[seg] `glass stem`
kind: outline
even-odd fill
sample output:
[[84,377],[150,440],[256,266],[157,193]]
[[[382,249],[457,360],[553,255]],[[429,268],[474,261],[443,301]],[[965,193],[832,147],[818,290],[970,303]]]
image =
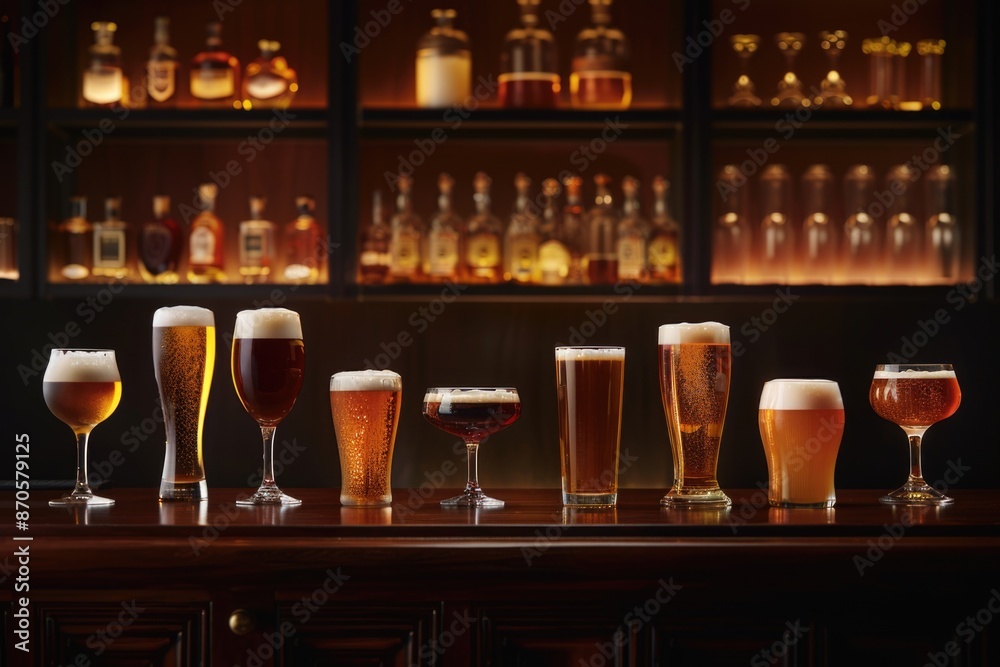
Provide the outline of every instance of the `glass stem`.
[[466,443],[468,454],[468,480],[466,490],[466,494],[478,495],[482,493],[478,480],[478,452],[479,442],[473,442],[467,441]]
[[90,431],[77,434],[77,474],[75,488],[71,495],[92,495],[92,491],[89,486],[89,482],[87,465],[88,457],[88,446]]
[[910,456],[910,467],[909,482],[914,483],[924,484],[925,481],[922,475],[921,450],[922,432],[918,433],[908,433],[909,448]]
[[273,465],[273,442],[276,426],[261,426],[261,430],[263,443],[263,467],[261,488],[276,488],[277,486],[274,478]]

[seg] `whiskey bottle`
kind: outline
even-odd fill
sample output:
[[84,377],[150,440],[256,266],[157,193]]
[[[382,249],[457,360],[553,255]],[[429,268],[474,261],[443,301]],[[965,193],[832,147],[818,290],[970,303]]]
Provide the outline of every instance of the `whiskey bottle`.
[[730,283],[744,283],[748,280],[749,264],[752,244],[748,210],[749,203],[746,191],[746,178],[736,164],[727,164],[721,169],[717,179],[717,186],[721,194],[721,209],[715,221],[713,232],[711,279],[713,284]]
[[792,223],[790,218],[791,198],[791,177],[785,165],[775,164],[765,168],[760,178],[762,220],[760,230],[759,253],[759,270],[762,281],[783,284],[787,284],[791,275],[793,258],[795,254],[795,241]]
[[630,176],[623,178],[622,187],[624,198],[622,218],[618,222],[616,234],[616,252],[618,260],[617,279],[622,280],[640,280],[646,277],[646,265],[648,222],[640,216],[639,190],[640,184],[638,180]]
[[261,196],[251,196],[249,200],[250,218],[240,223],[239,230],[239,272],[246,283],[262,282],[270,275],[275,253],[274,243],[275,231],[274,223],[263,218],[263,213],[267,199]]
[[563,217],[558,205],[558,197],[561,188],[557,180],[550,178],[543,181],[542,190],[545,200],[545,206],[540,227],[540,241],[538,253],[539,283],[547,285],[559,285],[567,282],[570,274],[571,256],[563,223]]
[[509,108],[557,108],[561,85],[558,70],[558,57],[556,43],[552,33],[539,24],[539,0],[518,0],[521,10],[522,27],[514,29],[507,34],[501,59],[501,73],[498,79],[500,105]]
[[151,283],[168,284],[177,283],[179,279],[178,268],[183,241],[181,229],[178,224],[170,215],[170,196],[159,195],[153,197],[153,219],[142,226],[139,239],[139,272],[144,281]]
[[190,75],[190,92],[193,97],[205,103],[225,106],[239,104],[235,99],[239,86],[240,64],[237,58],[222,48],[221,29],[221,22],[208,22],[207,27],[207,37],[205,50],[197,54],[193,60]]
[[593,109],[628,109],[632,98],[632,78],[627,66],[629,51],[629,42],[620,30],[611,26],[610,8],[613,0],[590,0],[593,26],[586,28],[577,35],[570,79],[570,91],[573,107]]
[[283,56],[277,55],[281,45],[278,41],[262,39],[258,43],[260,56],[248,64],[243,81],[244,108],[287,108],[291,103],[298,89],[297,72],[289,67],[287,61]]
[[491,178],[484,172],[479,172],[475,175],[473,183],[476,212],[467,224],[465,250],[464,254],[465,276],[470,282],[485,283],[498,283],[502,273],[502,263],[501,248],[503,232],[502,222],[491,213]]
[[803,208],[806,215],[802,233],[802,247],[803,275],[809,283],[829,284],[833,282],[836,268],[837,248],[837,236],[831,215],[834,193],[834,177],[827,165],[817,164],[808,168],[802,178]]
[[431,14],[437,25],[421,38],[417,45],[416,58],[416,102],[419,107],[442,108],[463,103],[471,94],[471,74],[472,70],[470,45],[466,33],[453,27],[456,14],[455,9],[434,9]]
[[115,106],[122,102],[123,80],[120,48],[112,43],[117,26],[114,22],[93,22],[90,28],[94,31],[95,43],[88,48],[88,64],[83,76],[82,96],[85,101],[92,105],[101,106]]
[[920,176],[914,169],[905,164],[892,167],[887,176],[885,188],[896,196],[894,200],[887,210],[888,220],[886,228],[886,262],[890,281],[902,284],[912,284],[920,275],[920,268],[925,255],[923,251],[921,228],[911,206],[910,196],[913,184]]
[[226,282],[225,265],[225,240],[224,225],[214,212],[218,188],[213,182],[199,185],[199,197],[202,209],[192,222],[189,235],[188,280],[193,283],[209,283]]
[[584,236],[584,267],[587,284],[613,284],[618,278],[618,256],[616,244],[616,236],[618,220],[613,207],[613,199],[610,189],[611,178],[604,174],[597,174],[594,178],[596,188],[595,203],[590,212],[587,221],[587,226]]
[[285,225],[283,239],[286,256],[286,261],[283,275],[285,282],[314,284],[318,281],[325,256],[320,227],[314,216],[315,203],[312,197],[300,196],[295,199],[297,217]]
[[396,202],[396,212],[391,221],[390,226],[391,233],[390,248],[391,261],[390,266],[390,275],[393,280],[405,282],[419,280],[422,272],[422,261],[421,252],[424,234],[424,226],[420,217],[413,213],[411,195],[413,181],[410,177],[400,176],[397,183],[399,191]]
[[589,228],[587,216],[582,197],[582,178],[578,176],[567,176],[563,182],[566,195],[566,202],[563,209],[562,220],[563,231],[570,254],[570,264],[567,282],[573,284],[579,284],[583,282],[584,235]]
[[540,277],[538,272],[539,224],[535,204],[530,201],[530,191],[531,179],[521,172],[515,176],[515,187],[517,195],[513,211],[504,238],[505,280],[523,283],[539,282]]
[[130,272],[127,266],[127,246],[128,226],[120,219],[121,203],[121,197],[108,197],[105,201],[105,220],[93,224],[93,268],[92,272],[94,276],[119,279],[127,277]]
[[146,87],[149,106],[167,106],[173,104],[176,91],[176,84],[177,72],[179,64],[177,52],[169,43],[170,39],[170,21],[168,17],[161,16],[154,19],[154,44],[151,49],[146,71],[147,76]]
[[955,202],[955,178],[954,171],[949,165],[934,165],[928,171],[925,182],[927,224],[925,244],[929,274],[933,279],[953,282],[958,279],[961,256],[961,236]]
[[361,282],[367,284],[379,284],[385,282],[389,274],[391,259],[390,247],[391,239],[391,232],[384,219],[381,191],[375,191],[373,195],[371,224],[362,232],[360,243],[359,272]]
[[439,210],[432,220],[430,226],[425,263],[425,271],[432,280],[441,281],[457,279],[462,238],[462,221],[452,210],[452,192],[455,179],[443,172],[439,178]]
[[60,271],[61,276],[69,280],[82,280],[87,278],[91,271],[92,249],[92,226],[87,220],[87,197],[77,196],[69,200],[70,210],[69,217],[56,227],[63,253],[62,264]]
[[650,236],[647,246],[647,267],[650,281],[657,282],[677,283],[681,281],[680,242],[680,227],[670,212],[669,200],[670,182],[661,176],[656,176],[653,181],[654,207]]

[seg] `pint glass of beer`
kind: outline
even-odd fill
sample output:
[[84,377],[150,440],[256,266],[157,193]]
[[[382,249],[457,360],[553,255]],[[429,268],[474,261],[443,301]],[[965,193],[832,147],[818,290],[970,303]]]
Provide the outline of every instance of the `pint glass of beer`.
[[714,322],[663,325],[659,329],[659,377],[674,465],[674,478],[672,490],[661,500],[661,504],[672,507],[730,506],[732,501],[722,492],[717,481],[717,464],[729,393],[731,365],[730,331],[728,326]]
[[214,315],[211,310],[190,306],[158,308],[153,317],[152,349],[154,369],[163,413],[166,438],[166,449],[159,493],[159,499],[170,501],[199,501],[207,499],[207,486],[203,461],[203,426],[215,364],[216,344]]
[[835,505],[834,471],[845,422],[843,403],[837,382],[827,380],[792,379],[776,379],[764,384],[759,406],[759,428],[767,460],[769,475],[769,504],[776,507],[827,508]]
[[342,480],[341,503],[348,506],[369,507],[388,506],[391,502],[390,484],[392,456],[398,424],[402,385],[401,376],[391,371],[364,370],[335,373],[330,379],[330,404],[340,457]]
[[625,353],[624,347],[556,347],[555,352],[563,504],[567,506],[614,506],[617,500],[619,451],[621,430]]

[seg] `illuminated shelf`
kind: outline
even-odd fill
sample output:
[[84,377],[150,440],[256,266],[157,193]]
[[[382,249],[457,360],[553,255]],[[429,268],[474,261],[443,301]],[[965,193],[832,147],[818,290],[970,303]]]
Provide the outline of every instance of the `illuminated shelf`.
[[[264,300],[272,298],[272,291],[279,290],[289,298],[311,297],[316,298],[330,295],[330,286],[325,284],[303,285],[277,284],[210,284],[204,285],[186,284],[164,285],[149,284],[134,282],[126,285],[115,294],[115,298],[139,298],[144,299],[161,297],[173,299],[192,298],[232,298]],[[44,289],[44,293],[51,298],[86,298],[110,287],[113,283],[91,282],[87,283],[48,283]]]
[[154,132],[158,135],[164,133],[174,136],[181,134],[214,134],[239,135],[268,128],[277,129],[276,136],[324,136],[328,126],[328,112],[324,109],[256,109],[249,111],[230,109],[95,109],[52,109],[45,114],[45,119],[49,125],[65,129],[83,129],[99,127],[102,122],[110,120],[116,132],[121,131],[132,134]]
[[874,109],[827,109],[818,108],[797,110],[781,109],[713,109],[711,116],[713,131],[720,137],[744,136],[748,133],[768,132],[786,139],[789,133],[800,134],[828,134],[832,136],[842,136],[846,134],[859,137],[920,136],[951,125],[962,125],[974,122],[974,113],[968,109],[926,110],[910,112]]

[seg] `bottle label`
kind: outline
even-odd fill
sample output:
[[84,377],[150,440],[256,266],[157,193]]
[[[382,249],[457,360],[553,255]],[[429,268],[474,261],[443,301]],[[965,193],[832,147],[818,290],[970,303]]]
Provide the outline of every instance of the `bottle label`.
[[538,258],[543,281],[550,282],[563,280],[569,275],[570,254],[564,244],[554,238],[540,244]]
[[416,234],[405,232],[393,233],[391,254],[392,260],[392,273],[397,274],[411,274],[417,271],[420,263],[419,238]]
[[117,67],[101,67],[88,68],[84,73],[83,88],[82,94],[84,99],[94,104],[114,104],[122,99],[123,82],[121,69]]
[[169,230],[157,223],[149,223],[143,227],[140,242],[140,254],[144,265],[152,273],[163,270],[168,265],[172,248],[172,236]]
[[659,236],[649,243],[648,252],[649,264],[651,270],[671,270],[677,265],[677,249],[675,240],[665,236]]
[[94,236],[94,266],[101,268],[119,268],[125,266],[125,233],[121,230],[97,230]]
[[537,260],[537,253],[538,247],[535,239],[531,237],[519,237],[513,239],[510,243],[508,248],[510,256],[508,259],[508,264],[510,272],[514,277],[522,280],[530,278]]
[[259,263],[265,253],[265,239],[263,233],[259,231],[252,231],[243,233],[243,238],[242,247],[244,263],[251,262]]
[[215,236],[207,227],[199,227],[191,232],[190,239],[190,263],[200,265],[213,265],[215,262],[215,251],[216,241]]
[[193,97],[206,100],[214,100],[227,98],[235,95],[234,72],[230,67],[224,68],[201,68],[191,72],[190,90]]
[[645,266],[645,242],[640,238],[623,238],[618,241],[618,276],[621,278],[639,278]]
[[436,276],[453,274],[458,262],[458,234],[448,232],[431,233],[429,245],[430,261],[430,274]]
[[360,265],[368,267],[385,267],[389,265],[392,257],[386,253],[382,253],[374,251],[363,251],[360,256]]
[[171,61],[162,61],[158,62],[150,61],[147,67],[147,91],[150,98],[157,102],[163,102],[169,99],[174,95],[176,86],[176,64]]
[[498,237],[492,234],[486,233],[473,235],[469,238],[467,244],[466,257],[468,265],[475,268],[493,268],[498,266],[500,258],[499,245]]

